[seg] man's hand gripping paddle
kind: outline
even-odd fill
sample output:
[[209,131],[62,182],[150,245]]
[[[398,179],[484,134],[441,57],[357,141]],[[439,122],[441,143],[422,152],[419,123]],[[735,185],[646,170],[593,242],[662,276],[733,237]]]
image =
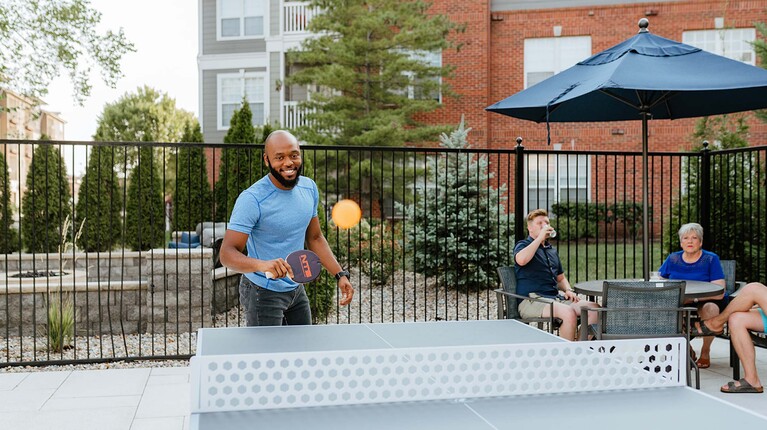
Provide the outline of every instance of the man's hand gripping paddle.
[[[290,253],[286,258],[286,262],[290,265],[293,273],[293,279],[295,282],[303,284],[308,283],[314,280],[320,275],[322,268],[319,257],[313,252],[309,250],[299,250]],[[274,279],[275,275],[268,271],[264,273],[267,278]]]

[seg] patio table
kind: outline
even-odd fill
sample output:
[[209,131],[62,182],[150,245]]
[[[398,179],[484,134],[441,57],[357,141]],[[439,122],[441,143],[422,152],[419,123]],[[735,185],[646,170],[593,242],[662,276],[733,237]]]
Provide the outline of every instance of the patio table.
[[[705,298],[719,295],[724,291],[724,287],[714,283],[701,281],[690,280],[686,280],[685,297],[686,300]],[[594,297],[602,295],[603,289],[603,285],[606,280],[592,280],[574,284],[574,289],[576,293]],[[615,279],[610,281],[623,282],[631,282],[642,281],[642,279]],[[661,284],[667,281],[662,279],[656,280],[651,279],[650,282],[655,282]]]

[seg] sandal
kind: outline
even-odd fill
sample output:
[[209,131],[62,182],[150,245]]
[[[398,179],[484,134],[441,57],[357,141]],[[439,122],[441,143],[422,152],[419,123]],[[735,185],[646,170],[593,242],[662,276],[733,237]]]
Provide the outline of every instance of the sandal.
[[705,321],[700,321],[702,322],[696,324],[691,328],[690,333],[690,337],[718,336],[723,334],[724,330],[716,331],[712,330],[707,326],[705,325]]
[[701,358],[696,361],[696,364],[699,369],[705,369],[710,367],[710,359]]
[[731,381],[727,383],[727,387],[721,387],[720,391],[724,393],[763,393],[763,387],[754,387],[743,378],[737,381],[740,385],[736,386],[736,381]]

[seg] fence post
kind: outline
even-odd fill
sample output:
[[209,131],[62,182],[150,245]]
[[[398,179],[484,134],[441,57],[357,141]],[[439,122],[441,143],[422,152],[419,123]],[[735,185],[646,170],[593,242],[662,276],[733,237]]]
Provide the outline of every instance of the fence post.
[[516,159],[515,160],[515,200],[514,204],[515,218],[515,242],[525,239],[524,226],[524,193],[524,148],[522,144],[522,138],[518,137],[516,140],[517,144],[515,148]]
[[713,232],[710,231],[710,218],[711,212],[710,208],[711,188],[711,182],[710,155],[709,142],[704,140],[701,152],[700,192],[699,199],[700,209],[699,220],[704,232],[703,248],[711,251],[713,243]]

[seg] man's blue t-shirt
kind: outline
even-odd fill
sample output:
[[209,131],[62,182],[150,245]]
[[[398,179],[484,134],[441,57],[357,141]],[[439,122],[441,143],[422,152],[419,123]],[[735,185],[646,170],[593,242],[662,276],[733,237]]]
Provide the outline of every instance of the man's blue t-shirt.
[[[301,176],[296,186],[290,190],[283,190],[275,186],[267,175],[242,192],[237,199],[227,228],[239,232],[249,235],[247,242],[247,253],[249,257],[265,260],[284,258],[291,252],[304,249],[306,231],[312,218],[317,217],[317,209],[319,201],[319,193],[315,182],[309,178]],[[299,285],[288,277],[277,279],[269,279],[261,272],[252,272],[243,274],[255,284],[267,289],[280,292],[291,291]]]
[[[531,293],[536,293],[545,297],[555,297],[558,295],[557,282],[556,278],[564,272],[560,259],[556,250],[549,243],[545,242],[536,250],[534,257],[524,266],[520,266],[515,262],[515,272],[517,280],[517,294],[528,296]],[[514,246],[514,254],[522,250],[535,240],[528,236],[528,238],[520,241]]]
[[712,252],[702,250],[702,255],[695,263],[688,263],[683,260],[682,256],[684,251],[678,251],[670,254],[661,266],[659,270],[659,275],[665,279],[678,280],[692,280],[708,282],[724,279],[724,273],[718,255]]

